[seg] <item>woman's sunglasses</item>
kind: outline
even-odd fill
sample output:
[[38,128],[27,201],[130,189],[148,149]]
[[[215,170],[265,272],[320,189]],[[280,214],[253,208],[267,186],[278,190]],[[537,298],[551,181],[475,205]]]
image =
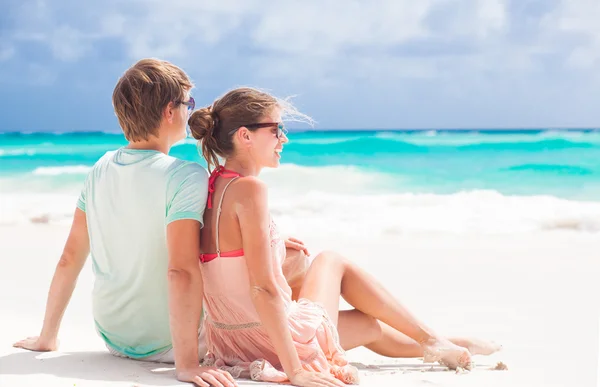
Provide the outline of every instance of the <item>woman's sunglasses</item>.
[[[255,129],[266,127],[278,126],[277,127],[277,131],[275,134],[277,139],[280,139],[283,135],[287,135],[288,132],[283,123],[278,123],[274,122],[276,123],[257,123],[242,125],[242,126],[250,129],[254,128]],[[231,132],[233,133],[238,130],[237,129]]]

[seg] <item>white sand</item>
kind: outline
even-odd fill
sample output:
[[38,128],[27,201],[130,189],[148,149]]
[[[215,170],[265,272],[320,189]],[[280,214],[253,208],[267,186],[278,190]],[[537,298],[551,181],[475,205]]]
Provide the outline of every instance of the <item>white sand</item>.
[[[581,386],[595,386],[597,377],[600,303],[600,235],[571,232],[547,232],[508,236],[425,235],[405,237],[391,236],[384,240],[361,240],[339,237],[302,235],[313,253],[327,247],[344,253],[377,276],[421,318],[442,333],[453,335],[474,335],[497,340],[505,346],[504,350],[490,357],[475,356],[476,369],[469,373],[457,375],[438,366],[423,365],[420,359],[387,359],[361,349],[348,351],[352,361],[363,364],[361,386]],[[61,347],[59,352],[43,354],[14,349],[11,343],[27,336],[38,334],[42,321],[48,286],[69,227],[44,225],[0,227],[1,264],[0,280],[0,387],[41,386],[170,386],[187,385],[174,380],[172,367],[115,358],[108,354],[93,328],[89,298],[93,279],[89,262],[84,269],[61,329]],[[508,371],[489,371],[500,360],[508,366]],[[240,385],[255,383],[241,380]]]

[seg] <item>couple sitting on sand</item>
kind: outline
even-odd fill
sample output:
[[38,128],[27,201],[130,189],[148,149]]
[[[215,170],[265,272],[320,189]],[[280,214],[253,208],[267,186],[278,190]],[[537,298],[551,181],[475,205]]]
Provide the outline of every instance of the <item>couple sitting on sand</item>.
[[[268,211],[267,187],[257,177],[263,168],[278,168],[283,147],[288,140],[282,121],[288,115],[301,115],[289,103],[252,88],[238,88],[227,93],[210,106],[194,111],[195,103],[190,94],[193,84],[183,70],[166,61],[143,59],[126,71],[114,89],[112,105],[129,145],[105,154],[88,174],[75,211],[72,227],[51,283],[41,335],[22,340],[14,346],[36,351],[56,351],[59,326],[88,253],[91,257],[94,276],[93,313],[96,329],[111,354],[138,360],[175,363],[177,379],[203,386],[236,386],[234,376],[272,382],[288,382],[300,386],[339,386],[358,383],[357,369],[347,362],[345,351],[362,345],[381,355],[393,357],[422,357],[454,368],[470,366],[472,354],[489,354],[497,350],[496,344],[468,339],[443,338],[419,321],[369,274],[334,252],[324,252],[310,260],[302,241],[282,238]],[[211,171],[210,177],[201,165],[167,156],[171,147],[186,136],[186,123],[198,141]],[[356,309],[338,311],[340,296]]]

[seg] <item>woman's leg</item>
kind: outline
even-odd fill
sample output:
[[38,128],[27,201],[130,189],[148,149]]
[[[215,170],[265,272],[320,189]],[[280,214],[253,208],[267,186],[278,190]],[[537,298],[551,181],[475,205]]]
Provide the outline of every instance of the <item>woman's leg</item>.
[[[355,309],[340,311],[338,317],[338,328],[341,344],[344,350],[349,350],[357,347],[364,346],[374,352],[383,356],[395,358],[416,358],[424,356],[423,348],[413,339],[374,318]],[[452,343],[465,348],[473,355],[489,355],[500,350],[501,346],[492,342],[471,338],[456,337],[447,339]]]
[[332,252],[325,252],[318,255],[311,264],[300,292],[300,298],[305,298],[322,304],[326,309],[330,317],[337,327],[339,299],[340,295],[351,305],[362,312],[389,325],[396,330],[405,334],[415,341],[423,348],[425,361],[438,361],[450,368],[465,367],[470,367],[471,355],[465,348],[460,347],[437,335],[429,328],[419,321],[370,275],[351,262]]

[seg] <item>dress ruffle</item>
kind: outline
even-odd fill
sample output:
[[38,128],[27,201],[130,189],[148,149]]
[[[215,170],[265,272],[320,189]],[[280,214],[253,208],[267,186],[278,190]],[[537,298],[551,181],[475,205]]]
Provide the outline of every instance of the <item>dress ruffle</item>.
[[[257,381],[280,383],[290,381],[282,369],[275,351],[267,334],[258,322],[242,322],[238,324],[219,324],[215,315],[208,319],[206,335],[208,343],[209,351],[202,364],[213,366],[229,371],[235,378],[248,378]],[[287,307],[289,328],[303,367],[306,371],[327,372],[347,384],[359,384],[358,370],[346,360],[344,351],[340,345],[338,332],[329,317],[324,307],[307,299],[302,299],[297,302],[292,301]],[[228,320],[231,321],[232,311],[221,311],[229,314]]]

